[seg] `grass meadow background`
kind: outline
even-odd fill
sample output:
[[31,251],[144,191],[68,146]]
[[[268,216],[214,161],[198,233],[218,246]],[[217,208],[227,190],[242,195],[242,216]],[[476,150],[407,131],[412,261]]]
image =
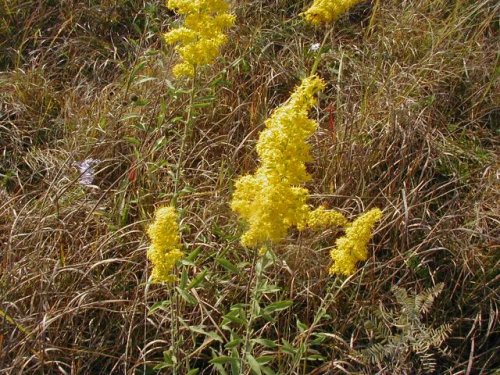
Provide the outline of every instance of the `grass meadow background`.
[[[174,79],[170,70],[178,59],[172,47],[166,46],[161,35],[179,23],[163,1],[130,0],[2,0],[0,6],[0,374],[418,374],[499,374],[499,253],[499,4],[493,0],[400,0],[364,1],[329,27],[312,28],[298,15],[310,5],[310,0],[233,0],[236,23],[229,31],[229,41],[215,64],[202,70],[196,82],[193,108],[180,177],[175,174],[190,97],[190,82]],[[254,148],[265,119],[310,71],[317,55],[310,46],[321,42],[328,31],[317,73],[328,83],[311,115],[321,127],[310,140],[314,161],[309,164],[311,203],[337,209],[352,219],[368,208],[379,207],[385,211],[369,247],[370,257],[352,277],[332,277],[327,272],[337,231],[290,233],[289,237],[264,258],[238,244],[244,227],[228,206],[237,176],[253,172],[259,163]],[[146,230],[156,207],[169,204],[175,186],[180,187],[177,201],[186,256],[177,269],[181,279],[174,285],[149,285]],[[89,158],[98,160],[93,188],[81,184],[77,164]]]

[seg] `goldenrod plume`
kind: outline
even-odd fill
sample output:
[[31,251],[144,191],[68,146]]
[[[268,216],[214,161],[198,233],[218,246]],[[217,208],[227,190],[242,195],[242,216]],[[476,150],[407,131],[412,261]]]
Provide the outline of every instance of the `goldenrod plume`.
[[345,236],[341,237],[336,240],[336,247],[331,252],[331,256],[333,263],[329,271],[332,274],[352,275],[356,270],[356,262],[366,260],[368,256],[367,249],[368,244],[371,238],[374,225],[382,216],[382,210],[375,208],[364,213],[348,226],[346,230]]
[[184,26],[173,30],[165,34],[164,37],[167,44],[176,44],[175,48],[183,61],[173,67],[173,72],[176,77],[186,76],[191,77],[195,74],[195,67],[210,64],[218,55],[221,47],[226,43],[227,38],[223,31],[234,24],[235,18],[232,14],[228,13],[229,7],[227,3],[223,0],[169,0],[167,6],[180,14],[185,16]]
[[346,12],[352,7],[362,0],[314,0],[312,6],[302,14],[306,19],[309,22],[313,23],[314,25],[318,25],[322,23],[329,23],[335,21],[339,17]]
[[158,283],[175,281],[176,279],[172,273],[177,261],[182,258],[183,254],[180,250],[181,246],[176,210],[172,207],[163,207],[156,210],[154,221],[149,227],[147,231],[151,241],[151,244],[147,252],[147,255],[153,265],[152,276],[152,281]]
[[315,75],[304,79],[285,104],[275,110],[271,116],[265,123],[266,128],[261,132],[257,145],[257,150],[261,163],[255,174],[242,177],[236,182],[236,187],[231,206],[249,225],[247,232],[242,236],[241,241],[244,246],[256,247],[267,242],[276,242],[286,237],[288,229],[293,226],[303,229],[307,226],[319,227],[347,222],[341,214],[319,209],[312,212],[307,204],[309,191],[300,186],[311,178],[307,172],[305,163],[311,160],[307,139],[317,130],[317,122],[308,118],[308,113],[315,101],[314,96],[324,88],[324,82]]

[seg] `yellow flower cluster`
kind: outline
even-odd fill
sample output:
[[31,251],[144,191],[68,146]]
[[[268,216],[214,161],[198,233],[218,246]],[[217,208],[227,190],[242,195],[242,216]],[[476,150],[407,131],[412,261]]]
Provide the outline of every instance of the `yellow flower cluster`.
[[307,222],[307,226],[311,228],[318,229],[326,228],[332,226],[337,226],[344,227],[348,225],[348,220],[340,212],[332,210],[327,210],[322,205],[316,209],[310,212],[308,216]]
[[367,247],[370,240],[375,223],[382,217],[381,209],[375,208],[364,213],[353,222],[348,225],[344,236],[336,240],[336,247],[331,252],[331,256],[333,263],[329,271],[330,274],[335,274],[352,275],[356,270],[356,262],[366,260],[368,256],[367,251]]
[[184,26],[173,30],[165,34],[164,38],[167,44],[176,44],[175,48],[183,61],[174,66],[173,72],[176,77],[180,77],[185,76],[190,77],[194,76],[196,67],[209,64],[218,56],[220,48],[226,43],[227,38],[223,31],[233,25],[235,21],[234,15],[228,13],[229,7],[225,0],[168,0],[167,6],[180,14],[185,16]]
[[153,222],[149,227],[147,231],[151,241],[151,244],[147,252],[147,255],[153,265],[152,276],[152,281],[157,283],[164,282],[171,282],[176,280],[172,273],[177,261],[182,258],[183,254],[180,250],[181,245],[180,241],[179,230],[176,211],[173,207],[161,207],[155,213],[155,217]]
[[315,102],[314,96],[324,88],[324,82],[315,75],[304,79],[285,104],[275,110],[272,115],[265,123],[266,128],[261,132],[257,145],[257,152],[260,158],[260,166],[254,174],[241,177],[236,183],[236,187],[231,206],[250,226],[241,239],[243,246],[254,247],[271,242],[276,242],[286,237],[289,228],[296,225],[300,231],[308,226],[319,227],[323,225],[344,223],[345,219],[341,214],[328,211],[322,208],[311,212],[307,202],[309,195],[308,190],[299,186],[310,179],[305,163],[311,160],[307,139],[317,130],[317,122],[308,118],[308,113]]
[[306,19],[309,22],[315,25],[318,25],[322,23],[329,23],[335,21],[339,17],[346,12],[352,7],[362,0],[314,0],[312,6],[302,14]]

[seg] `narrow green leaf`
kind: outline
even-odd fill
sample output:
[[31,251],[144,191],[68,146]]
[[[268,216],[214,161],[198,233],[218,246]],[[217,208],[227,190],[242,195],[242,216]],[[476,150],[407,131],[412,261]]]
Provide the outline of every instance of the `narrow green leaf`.
[[154,313],[157,310],[162,308],[168,304],[168,301],[159,301],[152,305],[148,313],[149,315]]
[[252,339],[251,341],[253,342],[261,345],[268,348],[275,348],[278,346],[274,341],[267,339],[262,339],[258,338],[260,339]]
[[274,359],[274,356],[270,355],[265,355],[261,356],[256,359],[258,363],[262,365],[266,364],[270,362]]
[[296,322],[298,329],[303,333],[306,329],[307,331],[308,326],[300,321],[298,318]]
[[282,340],[283,344],[281,347],[281,349],[284,353],[292,355],[294,355],[298,352],[297,351],[287,340],[284,339]]
[[235,358],[227,356],[217,356],[219,357],[215,357],[209,361],[212,364],[224,364],[233,362],[237,361],[237,358]]
[[264,309],[266,313],[270,313],[280,311],[287,309],[293,305],[293,301],[289,300],[285,300],[287,301],[281,301],[275,302],[265,307],[265,309]]
[[249,353],[247,353],[246,356],[247,361],[251,369],[254,373],[258,375],[262,375],[261,368],[261,367],[258,361]]
[[183,299],[190,304],[194,305],[195,303],[196,305],[196,299],[189,293],[183,289],[176,287],[177,292],[178,292]]
[[193,262],[202,250],[201,246],[199,246],[196,248],[190,253],[188,255],[185,259],[191,262]]
[[156,80],[158,79],[156,77],[144,76],[134,81],[134,85],[136,85],[136,86],[144,83]]
[[187,280],[188,282],[188,276],[186,268],[183,268],[181,275],[179,286],[180,289],[186,290]]
[[227,349],[231,349],[238,346],[239,345],[243,342],[243,340],[238,338],[231,341],[224,345],[226,346],[223,346]]
[[208,272],[209,271],[205,269],[200,273],[191,281],[187,287],[188,290],[194,288],[203,282],[205,277]]
[[219,264],[227,270],[233,273],[238,274],[240,273],[239,269],[232,263],[228,260],[224,258],[217,258],[216,261]]
[[262,372],[266,375],[276,375],[276,373],[270,368],[266,366],[261,366],[261,368]]

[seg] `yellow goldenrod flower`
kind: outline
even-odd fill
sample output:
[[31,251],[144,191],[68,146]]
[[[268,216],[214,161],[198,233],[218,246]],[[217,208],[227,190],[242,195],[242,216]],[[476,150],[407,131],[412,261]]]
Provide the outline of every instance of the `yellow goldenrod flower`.
[[366,260],[368,256],[367,249],[368,244],[372,235],[373,228],[375,224],[382,216],[382,210],[375,208],[364,213],[353,222],[347,226],[346,232],[344,236],[336,240],[336,247],[330,252],[333,263],[329,271],[330,274],[342,274],[348,276],[353,274],[356,270],[356,262]]
[[233,25],[235,21],[234,15],[228,13],[229,7],[225,0],[168,0],[167,6],[180,14],[185,16],[184,26],[173,30],[165,34],[164,37],[167,44],[176,44],[175,48],[183,61],[173,67],[173,74],[177,77],[186,76],[190,77],[194,76],[196,67],[209,64],[218,56],[220,48],[226,43],[227,38],[223,31]]
[[315,228],[319,229],[328,227],[333,226],[337,226],[344,227],[348,224],[348,220],[346,219],[344,215],[337,211],[331,210],[326,210],[322,205],[316,209],[310,212],[307,221],[307,226],[311,228]]
[[346,12],[352,7],[362,0],[314,0],[312,6],[302,14],[306,19],[309,22],[315,25],[318,25],[322,23],[329,23],[335,21],[339,17]]
[[249,225],[249,229],[242,237],[241,241],[244,246],[253,247],[269,242],[275,242],[284,238],[290,226],[296,226],[300,229],[306,228],[310,209],[306,202],[309,196],[308,190],[299,186],[311,178],[306,170],[305,163],[310,160],[309,147],[306,141],[313,134],[317,127],[316,122],[308,118],[308,112],[315,102],[314,95],[324,88],[324,82],[315,75],[304,79],[285,104],[275,110],[272,115],[265,123],[266,128],[261,132],[257,145],[257,152],[261,161],[260,166],[254,174],[241,177],[236,183],[236,187],[231,206]]
[[177,215],[174,207],[163,207],[156,210],[154,221],[149,227],[147,231],[151,241],[151,244],[147,252],[147,255],[153,265],[152,276],[152,282],[169,282],[177,280],[172,273],[177,261],[182,258],[183,254],[180,250],[181,246],[179,231],[179,227],[177,223]]

